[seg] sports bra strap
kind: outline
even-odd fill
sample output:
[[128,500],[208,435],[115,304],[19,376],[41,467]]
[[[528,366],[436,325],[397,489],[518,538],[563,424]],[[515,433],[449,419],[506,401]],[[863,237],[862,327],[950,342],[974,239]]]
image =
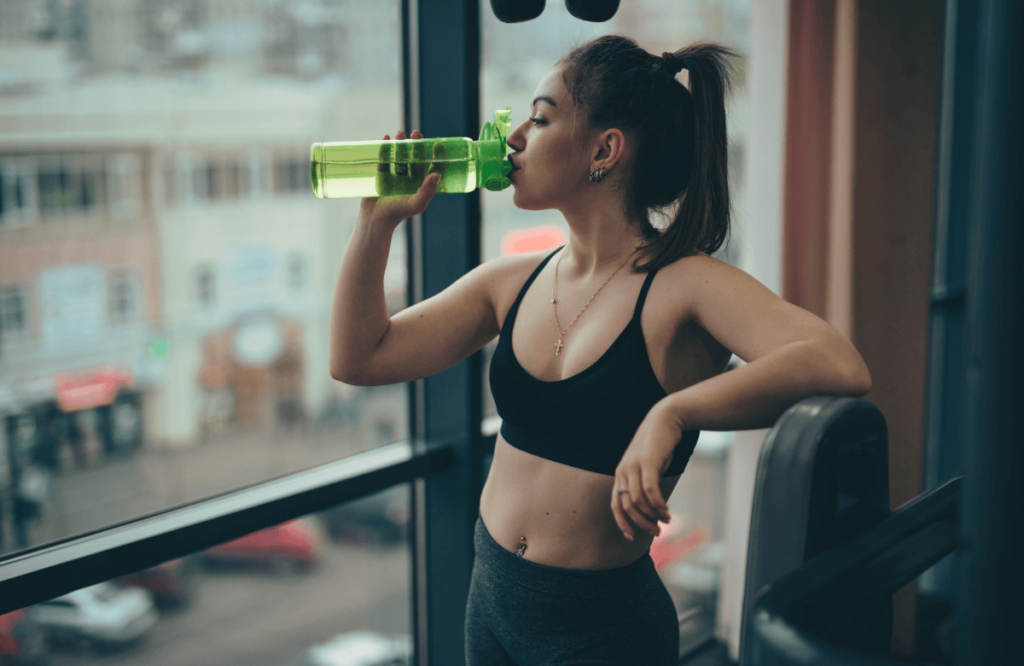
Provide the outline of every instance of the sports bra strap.
[[649,272],[644,282],[639,295],[633,317],[635,319],[639,319],[641,315],[642,309],[645,302],[648,291],[652,283],[657,270]]

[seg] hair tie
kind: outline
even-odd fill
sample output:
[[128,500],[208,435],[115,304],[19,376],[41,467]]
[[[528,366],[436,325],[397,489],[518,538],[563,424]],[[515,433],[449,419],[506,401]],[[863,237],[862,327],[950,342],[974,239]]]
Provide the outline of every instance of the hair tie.
[[680,59],[670,52],[663,52],[661,56],[661,66],[670,74],[674,76],[683,69],[688,69],[685,62],[685,59]]

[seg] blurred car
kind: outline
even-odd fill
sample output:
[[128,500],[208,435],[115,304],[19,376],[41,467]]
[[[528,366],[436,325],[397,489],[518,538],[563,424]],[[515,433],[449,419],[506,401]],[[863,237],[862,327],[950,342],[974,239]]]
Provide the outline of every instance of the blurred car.
[[320,561],[322,547],[322,540],[318,531],[300,520],[293,520],[261,530],[203,551],[199,556],[204,564],[227,562],[263,565],[280,572],[297,570],[304,571],[310,569]]
[[151,595],[145,590],[133,587],[122,588],[109,582],[105,582],[75,591],[32,607],[32,615],[47,631],[51,641],[57,643],[85,643],[93,645],[127,643],[139,638],[157,621],[158,615]]
[[411,637],[405,636],[390,636],[370,631],[354,631],[338,635],[326,642],[308,648],[302,655],[300,666],[412,666],[413,648]]
[[700,525],[685,531],[678,531],[676,527],[677,523],[668,523],[660,522],[661,534],[652,541],[649,553],[658,570],[683,560],[690,554],[708,543],[711,537],[711,532],[706,526]]
[[195,566],[193,558],[181,558],[172,560],[142,571],[122,576],[117,579],[117,583],[123,587],[128,586],[140,587],[149,591],[153,596],[154,600],[158,606],[167,607],[185,605],[194,591]]
[[375,542],[386,545],[396,545],[405,543],[411,518],[411,509],[409,484],[400,484],[365,497],[343,503],[319,513],[321,519],[332,541],[348,541],[362,544]]
[[21,609],[0,616],[0,662],[6,666],[32,666],[45,664],[48,653],[45,631],[26,609]]

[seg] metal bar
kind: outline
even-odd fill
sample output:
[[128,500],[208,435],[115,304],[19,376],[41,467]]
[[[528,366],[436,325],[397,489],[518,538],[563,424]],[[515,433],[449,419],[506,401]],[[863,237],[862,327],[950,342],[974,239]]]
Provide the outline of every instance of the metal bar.
[[828,639],[873,608],[956,548],[963,477],[956,477],[901,507],[889,517],[849,544],[824,552],[765,588],[758,595],[752,617],[751,663],[757,666],[780,665],[794,666],[826,663],[833,665],[866,665],[898,663],[879,655],[853,651],[859,648]]
[[182,507],[175,508],[0,559],[0,614],[26,607],[117,576],[141,570],[292,519],[420,477],[444,472],[455,465],[452,448],[444,445],[431,447],[426,453],[414,454],[410,442],[400,442],[312,469],[265,482]]
[[[417,656],[420,664],[464,664],[464,619],[473,559],[473,525],[478,513],[483,463],[481,424],[483,397],[483,351],[478,351],[460,364],[422,380],[416,418],[421,420],[423,441],[450,441],[458,464],[441,474],[425,478],[422,511],[424,550],[426,639]],[[477,137],[480,129],[480,0],[416,0],[417,61],[413,70],[419,127],[425,137],[452,136]],[[468,194],[443,194],[435,196],[421,218],[417,236],[421,249],[422,299],[438,294],[480,263],[480,195],[478,190]]]

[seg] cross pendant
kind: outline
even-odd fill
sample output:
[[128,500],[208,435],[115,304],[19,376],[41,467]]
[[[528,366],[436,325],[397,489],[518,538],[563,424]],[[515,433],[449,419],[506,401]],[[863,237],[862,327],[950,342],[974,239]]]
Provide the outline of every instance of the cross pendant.
[[558,356],[563,345],[561,339],[561,338],[554,344],[556,356]]

